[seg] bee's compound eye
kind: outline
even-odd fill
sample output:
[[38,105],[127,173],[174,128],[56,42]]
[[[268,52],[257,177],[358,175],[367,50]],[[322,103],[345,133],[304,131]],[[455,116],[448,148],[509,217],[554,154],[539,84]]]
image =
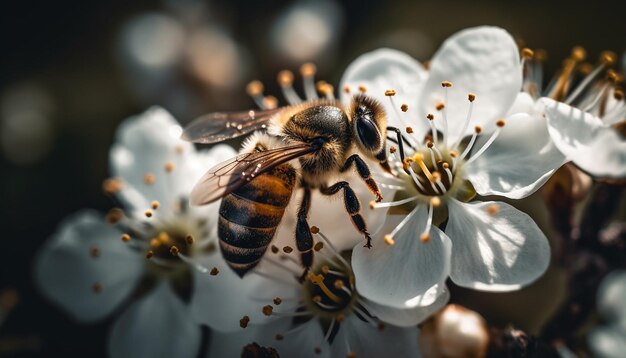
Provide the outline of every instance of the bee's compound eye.
[[360,142],[364,148],[371,151],[375,151],[380,148],[381,144],[381,136],[377,126],[375,122],[368,116],[362,116],[357,118],[356,127],[358,138]]

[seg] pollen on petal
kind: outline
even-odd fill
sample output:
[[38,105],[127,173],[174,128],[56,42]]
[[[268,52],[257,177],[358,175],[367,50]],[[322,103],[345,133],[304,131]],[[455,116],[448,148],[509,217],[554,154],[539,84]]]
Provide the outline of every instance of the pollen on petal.
[[145,173],[144,176],[144,180],[145,184],[150,185],[154,184],[155,180],[155,178],[154,174],[150,173]]
[[248,325],[250,321],[250,320],[249,316],[245,315],[240,319],[240,327],[242,328],[246,328]]
[[146,217],[150,218],[154,215],[153,214],[152,210],[149,210],[149,209],[144,212],[144,213]]
[[265,305],[267,306],[263,306],[262,311],[265,316],[271,316],[273,312],[273,307],[270,305]]
[[101,292],[103,287],[101,283],[99,282],[95,282],[92,287],[94,293],[99,293]]
[[403,112],[407,112],[409,107],[408,106],[407,104],[402,104],[401,107],[400,107]]
[[172,162],[166,162],[164,166],[164,168],[167,173],[171,173],[175,168],[175,164]]
[[283,248],[283,252],[285,252],[287,254],[291,253],[293,250],[293,248],[289,246],[284,246]]
[[125,242],[127,242],[131,240],[131,236],[130,235],[125,233],[126,234],[121,235],[121,240]]
[[492,204],[487,207],[487,211],[489,215],[494,216],[498,214],[499,210],[499,208],[497,204]]
[[219,269],[217,267],[213,267],[209,273],[211,276],[215,276],[219,274]]
[[273,303],[276,305],[280,305],[282,303],[282,299],[280,297],[276,297],[275,299],[274,297]]

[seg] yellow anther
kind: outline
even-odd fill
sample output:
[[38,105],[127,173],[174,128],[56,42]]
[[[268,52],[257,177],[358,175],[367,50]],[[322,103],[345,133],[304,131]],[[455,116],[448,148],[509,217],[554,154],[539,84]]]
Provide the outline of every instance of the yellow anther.
[[146,173],[145,175],[144,173],[144,180],[145,184],[150,185],[154,184],[155,180],[155,176],[154,175],[150,173]]
[[486,210],[489,215],[494,216],[498,214],[499,210],[499,208],[497,204],[492,204],[488,206]]
[[436,110],[440,111],[444,109],[445,108],[445,104],[442,102],[440,102],[436,104]]
[[151,206],[153,210],[157,210],[159,208],[160,204],[158,201],[154,200],[153,202],[152,200]]
[[166,162],[164,166],[164,168],[167,173],[171,173],[175,168],[175,164],[172,162]]
[[451,152],[449,153],[452,158],[456,158],[458,156],[458,152],[454,150],[451,150],[453,151],[449,151]]
[[314,245],[314,250],[317,252],[319,252],[324,246],[323,242],[320,241],[318,242]]
[[284,70],[279,72],[277,78],[278,82],[281,87],[288,87],[292,85],[294,78],[294,76],[292,72],[288,70]]
[[311,226],[310,229],[311,233],[314,234],[318,234],[320,230],[319,229],[317,226]]
[[444,169],[448,169],[450,167],[449,163],[445,162],[444,163],[443,161],[442,166]]
[[324,274],[328,274],[328,273],[330,269],[328,265],[323,265],[321,268],[321,272]]
[[390,146],[389,150],[391,154],[395,153],[397,149],[395,146]]
[[349,94],[351,92],[351,88],[347,85],[346,84],[343,88],[344,93]]
[[607,65],[611,65],[615,63],[617,57],[615,53],[611,51],[605,51],[601,53],[600,58],[600,62]]
[[505,126],[506,123],[504,119],[500,119],[496,121],[496,125],[501,128]]
[[123,187],[123,181],[117,178],[110,178],[105,180],[104,180],[102,185],[103,189],[104,192],[108,194],[113,194],[117,193],[121,191]]
[[521,52],[522,58],[529,60],[533,58],[534,54],[533,50],[532,50],[528,48],[523,48]]
[[402,104],[401,107],[400,107],[403,112],[407,112],[408,110],[408,105],[406,104]]
[[121,240],[125,242],[127,242],[131,240],[131,236],[127,234],[123,234],[122,236],[121,234]]
[[155,238],[150,241],[150,246],[155,248],[161,246],[162,242]]
[[213,267],[209,273],[212,276],[217,276],[215,275],[219,274],[219,269],[217,267]]
[[384,96],[394,96],[396,95],[396,91],[392,89],[390,90],[386,90],[384,94],[386,95]]
[[311,77],[315,75],[317,70],[315,64],[311,63],[304,63],[300,68],[300,72],[303,77]]
[[246,91],[249,96],[254,97],[261,95],[262,95],[264,88],[263,84],[260,81],[256,80],[251,82],[246,86]]
[[408,134],[412,134],[413,132],[413,128],[409,126],[406,127],[406,131]]
[[367,91],[367,87],[363,85],[359,85],[358,88],[359,91],[363,93],[365,93]]
[[323,291],[325,295],[333,301],[337,303],[341,302],[341,299],[337,296],[325,285],[323,276],[320,274],[316,275],[312,272],[308,272],[307,277],[311,282],[319,287]]
[[279,103],[277,98],[273,96],[266,96],[265,98],[264,96],[263,102],[264,106],[268,109],[273,109],[277,108],[278,104]]
[[376,202],[372,200],[372,201],[369,202],[369,205],[370,209],[375,209],[376,207]]
[[468,95],[468,99],[471,103],[472,102],[475,100],[476,96],[475,94],[471,93],[469,93]]
[[153,212],[151,210],[147,210],[144,212],[145,216],[149,218],[153,216]]
[[434,120],[434,115],[430,113],[429,114],[428,113],[426,117],[428,120],[432,120],[430,121]]
[[480,134],[482,131],[482,127],[480,125],[476,125],[474,128],[474,130],[476,134]]
[[586,57],[586,51],[583,47],[579,46],[577,46],[572,49],[571,56],[572,59],[579,62],[579,61],[583,61]]
[[441,199],[438,197],[433,197],[430,199],[430,203],[433,207],[437,207],[440,206],[441,202]]
[[395,242],[392,237],[391,235],[387,234],[388,235],[384,235],[384,241],[387,245],[391,246],[395,244]]
[[178,256],[179,250],[177,246],[172,246],[170,249],[170,254],[174,256]]
[[344,286],[344,282],[342,280],[338,279],[333,283],[335,284],[333,284],[336,289],[342,289]]
[[441,83],[442,87],[447,88],[452,87],[452,82],[448,81],[444,81]]
[[424,243],[429,242],[431,238],[429,234],[427,233],[422,233],[420,236],[420,241]]

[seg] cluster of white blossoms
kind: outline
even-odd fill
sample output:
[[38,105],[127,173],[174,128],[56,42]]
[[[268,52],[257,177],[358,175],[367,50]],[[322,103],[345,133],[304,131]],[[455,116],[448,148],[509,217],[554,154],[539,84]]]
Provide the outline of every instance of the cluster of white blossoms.
[[[292,245],[298,199],[293,199],[261,264],[241,278],[230,269],[217,248],[218,204],[191,208],[187,203],[193,186],[209,167],[235,156],[235,149],[220,144],[205,152],[180,139],[181,128],[167,112],[157,107],[122,123],[110,154],[110,177],[103,188],[122,205],[105,215],[86,210],[67,219],[41,250],[35,263],[36,280],[44,294],[80,321],[89,322],[116,315],[109,337],[108,353],[113,357],[238,357],[244,351],[284,357],[420,357],[417,325],[448,303],[447,278],[457,285],[484,291],[513,291],[531,283],[544,273],[550,262],[550,247],[545,235],[527,214],[496,198],[523,199],[541,188],[558,168],[570,161],[591,175],[612,179],[626,177],[626,144],[619,133],[619,122],[626,114],[622,92],[599,75],[614,59],[609,55],[575,88],[569,88],[572,74],[566,65],[554,84],[543,91],[540,62],[527,50],[521,52],[508,32],[491,26],[463,30],[446,40],[426,67],[402,52],[384,48],[361,56],[348,67],[341,81],[341,102],[348,103],[353,95],[363,92],[384,104],[389,126],[389,159],[392,174],[370,165],[386,199],[361,209],[373,237],[372,248],[363,247],[362,236],[352,227],[342,205],[314,193],[309,219],[314,240],[315,264],[304,278]],[[313,66],[304,66],[306,101],[319,98],[317,92],[334,100],[333,86],[323,82],[315,86]],[[292,87],[293,74],[283,71],[278,78],[288,103],[302,102]],[[259,82],[248,88],[261,108],[277,106],[276,98],[264,96]],[[355,175],[347,176],[362,202],[371,202],[371,194]],[[202,325],[208,326],[211,333],[202,335]],[[573,53],[570,61],[577,61],[581,53]]]

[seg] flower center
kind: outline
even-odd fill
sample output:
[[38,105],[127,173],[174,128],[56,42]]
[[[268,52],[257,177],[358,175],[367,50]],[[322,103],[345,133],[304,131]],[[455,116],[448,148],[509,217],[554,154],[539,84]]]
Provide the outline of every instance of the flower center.
[[303,286],[305,300],[310,310],[324,317],[336,317],[349,312],[355,300],[355,296],[354,277],[350,269],[341,265],[325,263],[315,270],[311,270],[307,275],[305,284]]

